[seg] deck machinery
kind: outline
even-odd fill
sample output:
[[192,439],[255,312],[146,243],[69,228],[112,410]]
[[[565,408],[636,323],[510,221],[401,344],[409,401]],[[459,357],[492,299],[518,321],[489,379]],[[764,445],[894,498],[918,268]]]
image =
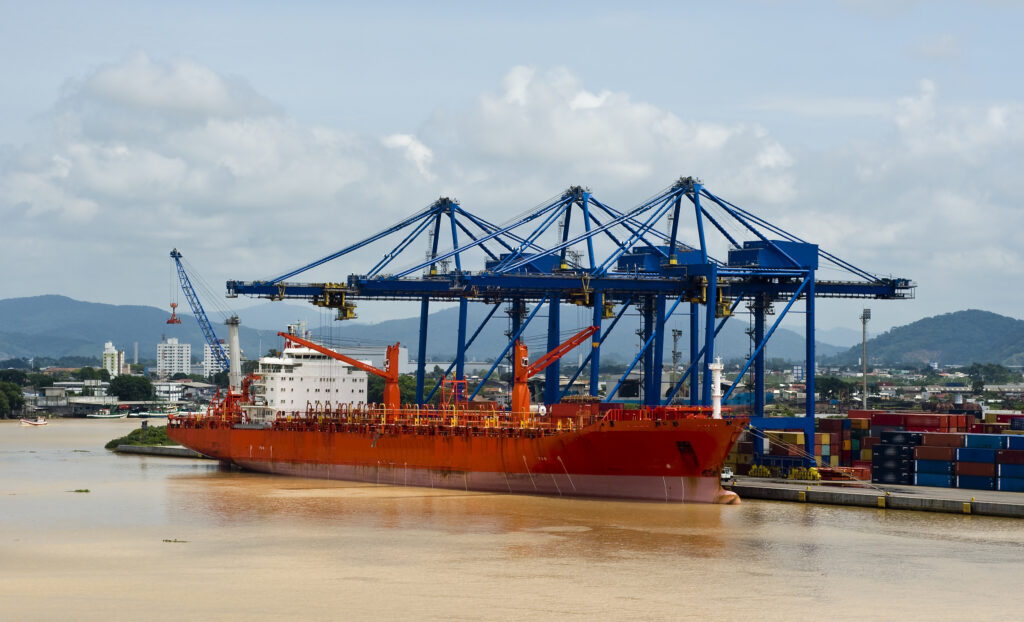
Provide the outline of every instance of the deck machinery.
[[[814,453],[815,298],[905,299],[913,297],[915,284],[904,278],[885,278],[863,270],[712,193],[696,178],[684,177],[634,208],[622,212],[600,201],[589,189],[576,185],[502,226],[469,212],[453,199],[443,197],[419,212],[378,233],[309,264],[266,281],[228,281],[228,296],[245,295],[272,299],[297,298],[337,310],[338,319],[353,318],[357,300],[403,300],[420,302],[420,330],[417,359],[417,403],[428,401],[424,387],[428,318],[431,301],[458,301],[459,318],[455,360],[446,372],[464,379],[465,352],[503,304],[510,318],[509,341],[470,396],[475,396],[542,308],[547,308],[547,350],[556,350],[561,340],[560,305],[571,304],[592,308],[592,347],[566,388],[560,390],[558,360],[546,368],[544,402],[553,403],[572,389],[584,369],[589,371],[589,395],[597,396],[602,344],[629,308],[640,309],[642,347],[605,400],[612,400],[633,368],[640,367],[645,405],[670,403],[689,381],[689,404],[711,406],[711,365],[715,358],[715,338],[743,302],[752,316],[752,353],[724,397],[728,400],[748,370],[754,376],[753,426],[763,429],[803,429],[809,456]],[[765,346],[798,299],[803,301],[806,331],[807,404],[805,417],[764,417]],[[367,272],[350,274],[343,282],[297,283],[288,280],[323,264],[386,241],[392,245]],[[667,320],[678,312],[689,316],[689,366],[665,395],[661,389]],[[470,302],[489,305],[489,312],[471,335],[467,328],[467,309]],[[846,280],[817,280],[816,272],[822,263],[841,272]],[[410,261],[414,241],[427,236],[427,257]],[[404,268],[392,268],[402,256]],[[443,235],[451,245],[438,245]]]

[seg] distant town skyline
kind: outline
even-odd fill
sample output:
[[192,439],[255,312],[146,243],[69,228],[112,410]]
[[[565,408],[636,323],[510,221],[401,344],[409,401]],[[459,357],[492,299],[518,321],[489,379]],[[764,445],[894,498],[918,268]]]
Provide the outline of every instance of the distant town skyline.
[[[176,286],[167,255],[177,246],[218,294],[227,279],[264,279],[308,263],[429,204],[439,196],[454,196],[468,209],[500,223],[575,184],[587,185],[606,202],[626,210],[685,174],[699,177],[717,194],[873,273],[911,278],[920,285],[916,301],[821,301],[818,326],[858,328],[861,307],[873,307],[872,333],[940,313],[975,307],[1021,319],[1024,294],[1011,284],[1024,272],[1024,180],[1015,169],[1024,155],[1024,86],[1008,68],[1022,51],[1019,33],[1024,7],[1015,3],[849,0],[840,2],[640,3],[625,10],[612,2],[522,3],[498,8],[464,3],[307,4],[303,5],[103,2],[35,5],[0,1],[0,33],[8,53],[0,56],[7,87],[0,109],[0,246],[6,297],[60,293],[82,300],[164,307]],[[302,275],[302,280],[335,280],[373,265],[369,255]],[[361,320],[415,316],[413,305],[362,305]],[[843,277],[823,269],[820,279]]]

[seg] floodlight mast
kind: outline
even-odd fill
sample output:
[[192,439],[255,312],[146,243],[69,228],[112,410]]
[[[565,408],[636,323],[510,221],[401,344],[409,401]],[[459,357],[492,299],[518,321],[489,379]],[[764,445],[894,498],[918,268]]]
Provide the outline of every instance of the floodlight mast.
[[866,326],[871,317],[871,310],[865,307],[860,318],[862,322],[862,380],[863,384],[862,389],[862,408],[867,411],[868,408],[867,379],[866,333]]

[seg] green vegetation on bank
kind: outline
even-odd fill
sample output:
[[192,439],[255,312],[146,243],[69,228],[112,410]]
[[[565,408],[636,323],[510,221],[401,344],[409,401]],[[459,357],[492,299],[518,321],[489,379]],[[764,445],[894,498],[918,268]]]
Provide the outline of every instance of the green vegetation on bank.
[[0,418],[5,418],[20,410],[24,406],[25,400],[21,389],[18,385],[11,382],[6,382],[0,381]]
[[172,446],[178,444],[167,437],[166,426],[151,426],[144,428],[138,428],[127,435],[123,437],[112,440],[105,445],[105,449],[114,450],[120,445],[165,446]]
[[110,394],[115,395],[122,401],[141,401],[153,399],[155,396],[155,389],[151,381],[147,377],[122,375],[112,379],[108,390]]

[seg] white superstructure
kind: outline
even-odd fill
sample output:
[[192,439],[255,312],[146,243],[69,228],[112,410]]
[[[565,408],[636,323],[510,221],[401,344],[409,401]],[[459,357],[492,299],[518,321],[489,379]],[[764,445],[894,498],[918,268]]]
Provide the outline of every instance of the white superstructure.
[[263,357],[259,359],[258,373],[260,377],[259,390],[266,402],[266,407],[273,412],[306,412],[308,404],[316,408],[318,401],[321,408],[329,405],[332,410],[341,404],[366,403],[367,373],[310,349],[299,347],[290,347],[285,349],[280,357]]

